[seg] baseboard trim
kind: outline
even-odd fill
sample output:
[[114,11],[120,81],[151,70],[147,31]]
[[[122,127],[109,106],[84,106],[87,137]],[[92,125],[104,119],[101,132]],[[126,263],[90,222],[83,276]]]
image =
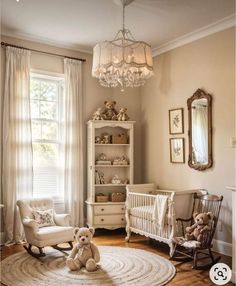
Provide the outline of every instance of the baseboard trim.
[[236,283],[236,272],[234,271],[232,271],[232,276],[231,281],[232,283]]
[[232,258],[232,245],[233,244],[229,243],[219,240],[214,239],[213,242],[213,251],[215,251],[219,253],[223,254],[227,256],[231,256]]
[[5,233],[4,232],[0,232],[0,243],[2,246],[5,242]]

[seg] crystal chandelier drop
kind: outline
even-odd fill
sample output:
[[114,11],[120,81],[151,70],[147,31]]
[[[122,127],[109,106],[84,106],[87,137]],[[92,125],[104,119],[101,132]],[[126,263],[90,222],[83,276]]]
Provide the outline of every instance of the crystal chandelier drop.
[[123,28],[117,32],[117,33],[113,41],[106,41],[96,44],[93,50],[93,59],[92,76],[98,78],[101,85],[107,87],[115,87],[119,85],[121,86],[121,90],[123,91],[125,87],[138,87],[144,85],[147,79],[153,75],[153,64],[151,47],[143,41],[136,41],[129,30],[125,28],[125,7],[134,0],[120,0],[123,7]]

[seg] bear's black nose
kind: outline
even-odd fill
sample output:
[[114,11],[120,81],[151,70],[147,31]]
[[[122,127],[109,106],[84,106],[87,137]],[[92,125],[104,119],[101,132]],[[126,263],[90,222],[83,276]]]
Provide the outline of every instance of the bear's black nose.
[[85,241],[85,238],[80,239],[83,241]]

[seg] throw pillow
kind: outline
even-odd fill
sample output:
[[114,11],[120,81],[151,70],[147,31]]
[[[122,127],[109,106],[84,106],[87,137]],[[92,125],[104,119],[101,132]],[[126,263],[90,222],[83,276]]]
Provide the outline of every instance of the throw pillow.
[[49,209],[47,210],[33,210],[32,212],[35,220],[38,224],[39,227],[41,227],[55,225],[53,217],[54,211],[53,209]]

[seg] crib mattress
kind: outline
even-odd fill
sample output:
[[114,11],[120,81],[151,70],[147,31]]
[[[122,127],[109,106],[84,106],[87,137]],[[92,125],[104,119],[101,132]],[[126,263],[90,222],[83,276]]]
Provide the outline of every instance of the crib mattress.
[[148,220],[152,221],[153,219],[153,212],[154,206],[152,205],[148,206],[143,206],[135,207],[130,209],[130,215],[137,217],[140,217],[145,219]]

